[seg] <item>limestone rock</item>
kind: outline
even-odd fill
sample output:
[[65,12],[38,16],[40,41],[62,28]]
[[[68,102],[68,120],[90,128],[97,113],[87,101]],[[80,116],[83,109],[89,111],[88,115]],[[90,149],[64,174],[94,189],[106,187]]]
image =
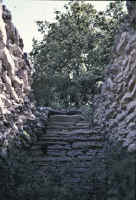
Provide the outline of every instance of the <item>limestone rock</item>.
[[136,2],[135,1],[127,0],[126,3],[127,8],[129,17],[132,23],[136,18]]
[[[30,127],[28,128],[27,122],[35,120],[35,117],[32,111],[34,107],[32,103],[31,103],[29,99],[31,74],[30,71],[31,69],[27,66],[26,61],[23,56],[24,55],[23,48],[23,41],[18,32],[18,31],[12,22],[12,16],[10,11],[5,6],[0,3],[0,122],[1,120],[0,129],[0,138],[1,150],[0,148],[1,155],[6,155],[6,150],[9,145],[9,141],[15,141],[20,145],[19,139],[26,129],[29,129],[30,134],[32,132]],[[26,112],[27,109],[27,114]],[[36,126],[36,121],[35,124]],[[33,135],[28,135],[31,136]]]
[[136,31],[132,25],[136,18],[136,2],[132,1],[127,1],[129,24],[127,30],[121,30],[118,34],[118,42],[115,43],[115,48],[113,54],[113,62],[108,66],[107,71],[106,77],[102,87],[101,93],[96,99],[96,104],[95,115],[94,117],[100,130],[100,132],[104,133],[105,137],[109,138],[110,142],[115,143],[121,142],[123,147],[127,147],[128,151],[132,151],[135,150],[136,140],[135,136],[136,128],[135,123],[136,125]]

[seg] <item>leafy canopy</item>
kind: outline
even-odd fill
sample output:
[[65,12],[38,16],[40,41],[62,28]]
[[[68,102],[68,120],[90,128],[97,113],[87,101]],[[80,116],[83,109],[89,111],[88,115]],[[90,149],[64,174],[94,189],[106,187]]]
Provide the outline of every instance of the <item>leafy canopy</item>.
[[34,68],[33,79],[34,80],[32,85],[38,105],[52,106],[55,107],[58,105],[63,107],[67,107],[73,105],[79,106],[81,105],[90,103],[94,94],[95,94],[99,91],[98,86],[103,80],[104,77],[103,72],[105,67],[109,62],[111,55],[111,50],[113,45],[113,41],[115,33],[118,29],[124,14],[123,11],[123,5],[119,2],[109,4],[106,11],[99,12],[95,9],[93,7],[91,3],[86,3],[82,1],[75,1],[67,3],[64,7],[64,12],[58,11],[55,12],[56,16],[56,22],[50,23],[46,21],[37,21],[38,29],[42,36],[42,41],[33,40],[33,49],[31,53],[31,56]]

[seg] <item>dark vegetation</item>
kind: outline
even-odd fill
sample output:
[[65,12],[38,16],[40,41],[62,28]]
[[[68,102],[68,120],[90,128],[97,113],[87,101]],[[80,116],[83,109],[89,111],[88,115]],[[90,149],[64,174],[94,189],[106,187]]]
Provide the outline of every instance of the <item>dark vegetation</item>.
[[55,200],[94,200],[134,200],[135,194],[135,155],[128,153],[124,150],[120,150],[118,145],[117,146],[103,153],[103,157],[98,155],[94,157],[90,163],[90,170],[82,175],[79,183],[72,184],[69,182],[71,175],[73,172],[73,166],[76,164],[80,164],[80,162],[73,160],[73,162],[68,165],[64,166],[63,170],[59,167],[55,169],[51,164],[47,171],[49,175],[42,174],[37,165],[31,161],[31,157],[28,152],[13,148],[10,155],[7,159],[0,159],[0,198],[3,200]]
[[57,11],[55,12],[56,16],[56,22],[52,23],[46,21],[37,21],[38,29],[42,36],[41,41],[33,40],[33,51],[30,53],[33,65],[33,82],[32,86],[38,106],[50,106],[56,108],[67,108],[72,106],[79,107],[83,105],[89,105],[93,102],[93,98],[95,94],[99,93],[101,85],[104,79],[104,70],[112,57],[112,51],[115,34],[119,31],[119,27],[123,20],[124,13],[122,4],[119,0],[115,3],[110,3],[106,10],[99,12],[93,8],[93,6],[89,3],[73,1],[66,4],[63,12]]

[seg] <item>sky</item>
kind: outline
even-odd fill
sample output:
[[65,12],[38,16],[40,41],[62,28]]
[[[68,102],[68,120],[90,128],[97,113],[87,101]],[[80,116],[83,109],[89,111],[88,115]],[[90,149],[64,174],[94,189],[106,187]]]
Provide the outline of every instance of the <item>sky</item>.
[[[46,20],[51,22],[55,20],[55,16],[54,12],[55,10],[59,10],[62,11],[63,9],[63,7],[66,2],[67,1],[60,1],[52,0],[48,1],[44,0],[3,0],[3,4],[5,4],[12,14],[12,20],[14,24],[17,28],[19,32],[19,33],[23,39],[24,43],[24,51],[29,52],[31,51],[32,47],[32,40],[34,36],[36,39],[40,39],[40,35],[38,34],[37,27],[35,22],[38,20],[42,20],[46,19]],[[103,10],[109,2],[105,1],[90,1],[94,6],[97,10]]]

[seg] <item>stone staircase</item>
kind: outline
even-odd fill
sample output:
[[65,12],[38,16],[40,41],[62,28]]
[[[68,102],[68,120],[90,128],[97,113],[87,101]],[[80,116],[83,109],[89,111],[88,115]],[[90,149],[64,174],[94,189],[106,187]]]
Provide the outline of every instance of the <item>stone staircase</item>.
[[89,169],[92,158],[96,153],[100,153],[103,146],[103,137],[89,128],[89,122],[80,114],[69,115],[65,114],[50,115],[47,125],[46,132],[40,136],[38,141],[32,148],[33,161],[38,163],[39,166],[46,172],[48,167],[52,166],[62,168],[67,164],[71,166],[74,171],[74,175],[72,180],[79,181],[79,176],[84,175]]

